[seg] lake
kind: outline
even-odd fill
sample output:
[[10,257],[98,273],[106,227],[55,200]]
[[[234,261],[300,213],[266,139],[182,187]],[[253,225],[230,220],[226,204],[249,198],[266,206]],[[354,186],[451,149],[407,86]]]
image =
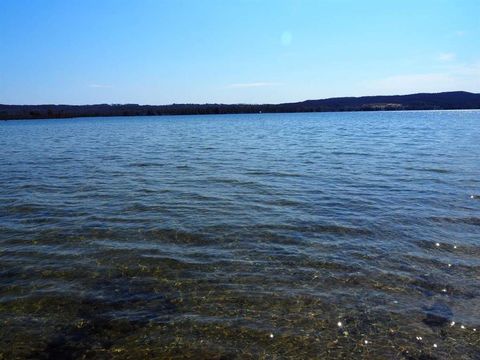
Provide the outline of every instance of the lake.
[[415,112],[365,112],[99,118],[0,122],[0,358],[50,359],[87,358],[206,358],[211,359],[252,358],[479,359],[480,347],[480,111],[423,111]]

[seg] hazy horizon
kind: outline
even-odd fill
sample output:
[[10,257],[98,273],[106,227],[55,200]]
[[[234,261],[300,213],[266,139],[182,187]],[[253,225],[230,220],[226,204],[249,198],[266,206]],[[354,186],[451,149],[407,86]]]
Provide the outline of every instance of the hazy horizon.
[[430,92],[459,91],[480,92],[480,50],[475,41],[480,35],[480,27],[476,14],[480,13],[480,3],[476,1],[407,1],[399,3],[340,1],[265,1],[247,0],[228,3],[217,1],[134,2],[109,0],[98,3],[91,0],[79,2],[47,1],[5,1],[0,4],[0,42],[7,51],[0,56],[0,104],[122,104],[131,103],[159,105],[177,103],[272,104],[335,97],[394,95]]

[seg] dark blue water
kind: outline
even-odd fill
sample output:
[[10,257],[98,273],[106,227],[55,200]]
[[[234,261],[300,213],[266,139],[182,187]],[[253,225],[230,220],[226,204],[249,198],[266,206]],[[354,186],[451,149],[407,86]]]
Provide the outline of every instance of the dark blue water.
[[333,358],[478,359],[480,351],[480,111],[390,112],[107,118],[0,122],[0,358],[210,358]]

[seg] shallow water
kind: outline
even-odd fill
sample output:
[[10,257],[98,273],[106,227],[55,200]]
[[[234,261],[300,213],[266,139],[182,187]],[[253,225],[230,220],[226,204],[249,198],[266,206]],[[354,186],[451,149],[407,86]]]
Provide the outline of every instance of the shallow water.
[[307,358],[480,359],[480,111],[437,111],[428,112],[388,112],[108,118],[0,122],[0,359],[21,358],[121,358]]

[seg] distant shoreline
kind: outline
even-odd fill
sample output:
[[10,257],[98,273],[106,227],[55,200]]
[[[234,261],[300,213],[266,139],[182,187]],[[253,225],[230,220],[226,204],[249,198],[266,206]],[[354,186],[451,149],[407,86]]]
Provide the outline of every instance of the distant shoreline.
[[249,112],[227,113],[203,113],[199,114],[195,113],[189,114],[169,114],[147,115],[138,115],[134,114],[130,115],[86,115],[74,116],[54,117],[8,118],[0,118],[0,122],[15,121],[44,120],[62,120],[87,118],[112,118],[145,117],[160,117],[183,116],[191,116],[234,115],[240,115],[285,114],[332,113],[339,113],[382,112],[391,112],[395,113],[400,112],[410,112],[449,111],[480,111],[480,108],[466,108],[462,109],[410,109],[388,110],[342,110],[320,111],[312,111],[304,112],[300,111],[290,112]]
[[111,117],[134,116],[190,115],[243,114],[266,113],[297,113],[322,112],[390,111],[429,110],[473,110],[480,109],[480,94],[459,91],[455,92],[425,93],[402,95],[331,98],[299,102],[278,104],[188,104],[154,105],[122,104],[74,105],[0,105],[0,120],[60,119],[86,117]]

